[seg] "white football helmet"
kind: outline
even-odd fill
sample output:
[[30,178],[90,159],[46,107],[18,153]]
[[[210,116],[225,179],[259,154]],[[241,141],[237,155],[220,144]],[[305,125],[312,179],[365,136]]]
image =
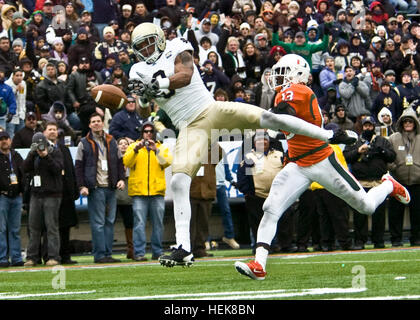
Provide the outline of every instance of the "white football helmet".
[[162,29],[158,26],[152,23],[142,23],[135,28],[132,33],[132,46],[133,50],[139,61],[143,61],[149,64],[156,62],[164,51],[166,47],[166,42],[165,35]]
[[298,55],[294,54],[287,54],[280,59],[272,68],[270,78],[268,82],[271,89],[281,88],[291,84],[302,83],[307,83],[309,78],[310,73],[310,69],[309,64],[304,58]]

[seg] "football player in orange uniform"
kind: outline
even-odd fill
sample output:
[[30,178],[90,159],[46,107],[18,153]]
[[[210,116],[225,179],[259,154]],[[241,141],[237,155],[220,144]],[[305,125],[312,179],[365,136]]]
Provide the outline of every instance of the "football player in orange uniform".
[[[265,268],[271,242],[275,235],[278,221],[287,208],[294,203],[312,182],[317,182],[330,192],[346,201],[349,205],[358,211],[368,215],[374,214],[375,210],[389,195],[393,196],[401,202],[407,204],[410,200],[409,192],[387,173],[382,179],[383,183],[371,189],[366,193],[359,183],[338,161],[332,148],[326,142],[297,134],[286,133],[289,156],[287,164],[276,176],[272,184],[269,195],[263,206],[264,214],[258,229],[255,260],[247,263],[237,261],[234,266],[238,272],[256,280],[264,280],[266,275]],[[309,65],[305,59],[295,54],[288,54],[272,67],[271,84],[277,92],[273,112],[280,114],[286,114],[293,115],[318,126],[323,127],[323,118],[314,92],[306,85],[310,72]]]

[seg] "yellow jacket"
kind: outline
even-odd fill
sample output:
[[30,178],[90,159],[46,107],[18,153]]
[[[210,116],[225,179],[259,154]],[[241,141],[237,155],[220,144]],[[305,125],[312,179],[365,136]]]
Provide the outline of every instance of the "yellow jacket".
[[[348,166],[342,151],[340,147],[337,145],[329,145],[332,147],[339,162],[348,170]],[[313,182],[310,187],[310,188],[312,191],[317,189],[321,189],[325,188],[316,182]]]
[[124,166],[130,169],[130,174],[128,180],[128,196],[144,196],[165,195],[166,187],[165,174],[164,169],[171,165],[173,160],[173,156],[167,147],[158,142],[155,142],[158,150],[157,155],[151,149],[149,153],[145,146],[136,153],[134,152],[134,148],[137,142],[130,144],[123,158]]

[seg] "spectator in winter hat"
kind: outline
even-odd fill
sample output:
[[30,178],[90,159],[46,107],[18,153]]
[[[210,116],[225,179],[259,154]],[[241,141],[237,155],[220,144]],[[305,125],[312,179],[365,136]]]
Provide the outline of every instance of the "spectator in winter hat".
[[287,54],[283,47],[279,46],[273,46],[271,50],[270,51],[270,61],[269,65],[273,66],[276,63],[280,60],[280,58]]
[[383,81],[381,85],[381,90],[373,102],[371,113],[377,120],[378,113],[383,107],[387,107],[391,113],[393,119],[397,119],[402,113],[402,101],[396,91],[392,89],[391,83],[387,81]]

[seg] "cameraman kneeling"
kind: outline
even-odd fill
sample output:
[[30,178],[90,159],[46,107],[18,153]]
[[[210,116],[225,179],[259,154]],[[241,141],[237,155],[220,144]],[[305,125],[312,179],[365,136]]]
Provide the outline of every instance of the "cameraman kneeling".
[[23,164],[24,172],[31,176],[30,194],[29,217],[28,224],[30,233],[27,254],[27,260],[24,266],[34,266],[39,259],[39,247],[44,224],[45,225],[47,234],[48,244],[48,260],[45,265],[53,266],[59,264],[60,259],[59,252],[60,247],[58,223],[58,214],[62,197],[62,185],[63,157],[61,151],[50,144],[44,135],[40,131],[33,136],[31,150],[28,155]]

